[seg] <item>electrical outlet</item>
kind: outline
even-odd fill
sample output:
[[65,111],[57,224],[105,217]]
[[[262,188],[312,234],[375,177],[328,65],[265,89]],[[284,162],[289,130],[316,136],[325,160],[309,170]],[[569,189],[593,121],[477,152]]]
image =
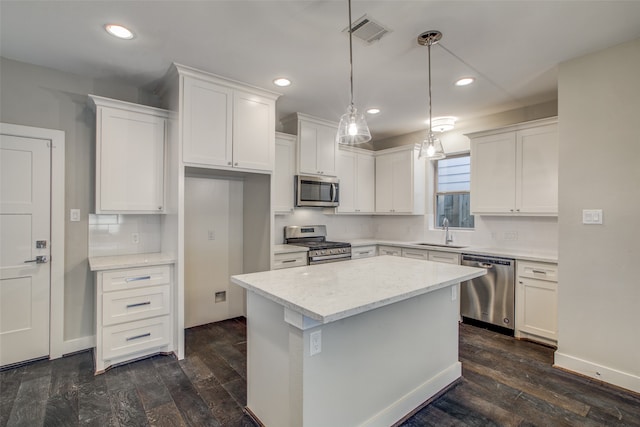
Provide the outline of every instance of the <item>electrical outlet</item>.
[[80,221],[81,212],[80,209],[70,209],[70,221],[72,222],[76,222]]
[[310,356],[313,356],[320,353],[321,351],[321,330],[317,330],[319,331],[312,332],[309,337],[310,337]]
[[215,240],[215,231],[213,230],[208,230],[208,240]]
[[132,242],[134,244],[139,244],[139,233],[135,232],[131,234]]
[[586,209],[582,211],[582,224],[603,224],[603,213],[602,209]]

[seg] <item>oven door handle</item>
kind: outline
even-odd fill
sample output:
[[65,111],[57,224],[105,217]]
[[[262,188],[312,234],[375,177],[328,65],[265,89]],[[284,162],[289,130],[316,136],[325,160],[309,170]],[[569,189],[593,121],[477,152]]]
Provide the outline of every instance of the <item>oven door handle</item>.
[[335,183],[331,183],[330,186],[330,196],[331,202],[335,202],[336,192]]
[[309,262],[319,261],[334,260],[343,259],[347,260],[352,258],[350,253],[348,254],[324,255],[318,256],[313,256],[309,257]]

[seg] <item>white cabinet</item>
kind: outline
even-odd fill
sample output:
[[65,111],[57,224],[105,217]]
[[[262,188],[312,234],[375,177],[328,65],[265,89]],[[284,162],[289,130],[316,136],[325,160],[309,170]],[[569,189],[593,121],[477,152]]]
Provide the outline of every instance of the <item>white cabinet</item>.
[[282,120],[283,128],[286,133],[296,133],[298,140],[298,161],[297,170],[299,174],[308,175],[323,175],[336,176],[336,158],[337,144],[335,140],[338,128],[337,124],[301,113],[295,113]]
[[277,132],[275,142],[275,165],[272,179],[273,185],[272,192],[273,196],[272,201],[272,208],[275,213],[290,213],[294,211],[294,185],[296,154],[296,136]]
[[305,250],[300,252],[282,253],[274,254],[274,264],[272,268],[274,270],[279,269],[290,268],[300,266],[306,266],[308,263],[308,254]]
[[366,213],[370,214],[375,212],[375,159],[372,152],[365,150],[360,150],[346,147],[338,150],[337,161],[337,174],[340,181],[340,205],[337,209],[337,213]]
[[475,214],[540,215],[557,215],[558,181],[558,145],[557,118],[552,118],[525,123],[496,130],[474,133],[468,135],[471,140],[471,211]]
[[390,149],[376,152],[375,169],[375,199],[376,213],[422,215],[425,211],[425,161],[418,158],[418,149],[414,145]]
[[515,337],[520,338],[526,338],[555,346],[557,342],[557,289],[558,285],[557,278],[558,269],[556,264],[522,261],[517,261],[516,305],[515,310],[516,314]]
[[402,248],[402,257],[445,263],[454,264],[460,264],[460,254],[452,252],[432,250],[427,249]]
[[383,256],[383,255],[398,256],[402,256],[402,249],[399,247],[387,246],[383,245],[379,245],[378,248],[378,255]]
[[377,245],[368,245],[365,246],[352,247],[352,259],[356,259],[372,257],[377,256]]
[[172,268],[169,264],[160,266],[102,271],[96,272],[96,329],[95,368],[96,374],[104,372],[109,366],[157,353],[173,351],[172,342],[172,297]]
[[420,249],[406,248],[402,248],[402,253],[401,251],[402,257],[403,257],[422,260],[428,260],[428,250]]
[[237,169],[260,172],[269,172],[273,171],[275,136],[275,102],[278,94],[247,86],[210,74],[182,66],[175,65],[181,80],[181,96],[180,120],[182,124],[182,150],[183,162],[188,165],[220,169]]
[[96,112],[96,200],[95,213],[163,213],[165,192],[165,152],[168,111],[121,101],[89,95]]

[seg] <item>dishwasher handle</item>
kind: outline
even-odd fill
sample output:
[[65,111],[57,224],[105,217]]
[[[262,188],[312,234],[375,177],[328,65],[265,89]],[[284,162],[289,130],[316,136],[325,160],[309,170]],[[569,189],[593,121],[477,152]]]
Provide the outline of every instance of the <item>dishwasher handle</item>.
[[490,263],[482,262],[478,262],[478,264],[477,266],[481,268],[490,269],[494,267],[494,265]]

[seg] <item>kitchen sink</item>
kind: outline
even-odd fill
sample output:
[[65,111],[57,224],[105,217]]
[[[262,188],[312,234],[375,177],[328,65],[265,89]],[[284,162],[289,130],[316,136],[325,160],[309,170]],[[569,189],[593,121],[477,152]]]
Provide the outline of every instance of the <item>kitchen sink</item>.
[[416,243],[414,244],[424,246],[439,247],[448,248],[459,249],[467,247],[468,246],[462,246],[447,244],[426,243],[425,243]]

